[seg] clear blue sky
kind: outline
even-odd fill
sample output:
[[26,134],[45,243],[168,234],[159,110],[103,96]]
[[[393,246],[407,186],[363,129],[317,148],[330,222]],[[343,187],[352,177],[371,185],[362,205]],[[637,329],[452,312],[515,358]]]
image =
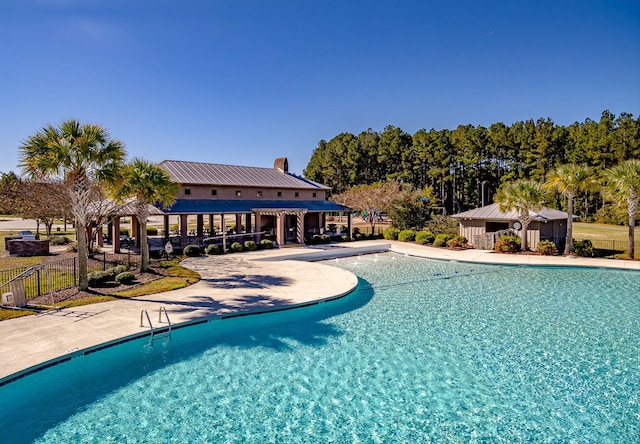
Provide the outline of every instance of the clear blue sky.
[[19,143],[45,125],[73,118],[102,125],[126,144],[129,155],[156,161],[171,159],[270,167],[276,157],[288,156],[291,172],[302,173],[320,139],[329,139],[341,132],[382,131],[386,125],[394,125],[412,134],[420,128],[454,128],[460,124],[486,125],[549,117],[562,126],[589,118],[598,120],[603,109],[640,115],[640,4],[637,0],[593,1],[472,1],[226,0],[1,0],[0,11],[0,171],[17,170]]

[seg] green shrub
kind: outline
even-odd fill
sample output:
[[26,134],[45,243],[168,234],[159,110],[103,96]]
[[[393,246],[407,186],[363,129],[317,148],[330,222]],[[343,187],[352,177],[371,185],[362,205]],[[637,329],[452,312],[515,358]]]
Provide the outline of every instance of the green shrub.
[[540,241],[539,241],[536,248],[536,252],[541,254],[544,255],[555,255],[557,250],[555,243],[551,241],[547,240],[542,240]]
[[435,235],[432,232],[428,231],[421,231],[417,233],[416,234],[415,241],[420,244],[424,245],[426,244],[433,243],[435,239]]
[[89,274],[89,285],[99,285],[115,280],[117,275],[128,271],[129,269],[127,265],[117,265],[119,266],[112,267],[102,271],[95,271]]
[[521,248],[521,237],[514,235],[505,235],[499,237],[496,241],[494,245],[494,251],[499,252],[508,253],[519,252]]
[[398,241],[404,242],[408,242],[416,240],[415,239],[416,234],[414,230],[410,230],[406,229],[408,230],[403,230],[398,233],[398,238],[397,236]]
[[459,221],[449,216],[435,215],[426,224],[424,228],[434,233],[444,233],[449,235],[450,239],[459,234]]
[[248,251],[254,251],[258,249],[257,245],[254,241],[250,240],[244,242],[244,249]]
[[155,227],[146,227],[147,236],[148,235],[154,236],[158,235],[158,229]]
[[67,245],[71,243],[71,241],[69,237],[63,236],[52,236],[50,239],[50,244],[55,246],[62,245]]
[[129,236],[129,229],[120,227],[119,231],[120,235],[125,236]]
[[272,249],[274,246],[274,244],[272,240],[268,239],[262,239],[260,242],[260,248],[263,249]]
[[351,241],[351,240],[348,235],[343,235],[342,234],[341,239],[343,242],[347,242]]
[[383,235],[384,239],[389,240],[398,240],[398,238],[400,231],[398,228],[392,227],[388,227],[388,228],[384,230]]
[[88,284],[90,287],[94,287],[103,285],[108,282],[113,280],[114,276],[107,270],[103,271],[95,271],[88,274]]
[[221,248],[218,246],[214,244],[209,244],[205,249],[205,253],[209,255],[216,255],[221,253]]
[[454,237],[447,242],[447,246],[450,248],[462,248],[466,246],[468,242],[467,238],[459,235]]
[[121,273],[127,272],[129,269],[127,265],[120,265],[113,267],[109,268],[104,271],[103,272],[108,279],[109,280],[114,280],[117,275]]
[[243,246],[242,244],[238,242],[235,242],[230,245],[230,251],[233,252],[242,252],[243,250]]
[[201,250],[199,246],[195,245],[186,245],[183,251],[184,255],[191,257],[195,257],[201,255]]
[[440,233],[438,234],[437,234],[433,243],[434,248],[435,247],[441,247],[446,246],[448,241],[452,239],[454,236],[448,233]]
[[326,234],[322,234],[320,237],[320,242],[324,244],[326,244],[330,243],[331,239],[331,237],[330,236]]
[[78,250],[77,241],[74,241],[69,244],[66,250],[66,251],[71,252],[77,252]]
[[572,247],[572,253],[578,256],[585,257],[595,257],[595,252],[593,248],[592,242],[587,239],[585,240],[574,240]]
[[135,280],[135,276],[132,272],[126,271],[121,273],[120,273],[115,276],[115,282],[119,284],[127,284]]

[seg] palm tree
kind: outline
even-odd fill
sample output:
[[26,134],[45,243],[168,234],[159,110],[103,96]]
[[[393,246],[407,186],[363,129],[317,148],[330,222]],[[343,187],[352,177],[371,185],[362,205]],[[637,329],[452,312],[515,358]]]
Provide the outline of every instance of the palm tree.
[[576,194],[581,191],[595,191],[599,186],[597,180],[593,177],[591,169],[586,165],[566,164],[557,167],[550,175],[545,185],[548,189],[559,193],[567,199],[567,209],[568,217],[566,233],[566,241],[564,250],[564,254],[569,255],[572,250],[573,240],[572,236],[573,228],[573,207]]
[[537,211],[541,209],[545,200],[545,191],[542,184],[533,180],[521,179],[516,181],[504,183],[498,191],[495,197],[495,201],[498,205],[500,210],[504,212],[515,210],[518,214],[518,219],[522,225],[521,251],[527,251],[527,232],[530,221],[530,211]]
[[63,122],[59,127],[48,125],[28,138],[20,147],[20,166],[25,174],[31,179],[62,178],[68,190],[77,233],[79,290],[88,290],[87,261],[88,254],[86,225],[89,217],[90,193],[92,184],[113,181],[126,156],[124,145],[119,140],[111,138],[107,130],[102,126],[95,124],[82,124],[76,120],[72,119]]
[[640,160],[636,159],[630,159],[611,168],[605,171],[604,176],[605,181],[604,194],[607,199],[619,202],[626,200],[627,205],[629,234],[628,235],[628,244],[627,257],[633,260],[635,253],[634,234],[636,217],[640,200]]
[[132,204],[134,209],[135,216],[139,223],[140,227],[141,271],[146,271],[149,267],[149,253],[146,227],[150,212],[148,206],[158,203],[165,207],[170,205],[174,202],[179,186],[174,182],[166,171],[154,164],[139,158],[135,158],[122,169],[121,179],[116,186],[112,186],[112,196],[119,200],[133,198]]

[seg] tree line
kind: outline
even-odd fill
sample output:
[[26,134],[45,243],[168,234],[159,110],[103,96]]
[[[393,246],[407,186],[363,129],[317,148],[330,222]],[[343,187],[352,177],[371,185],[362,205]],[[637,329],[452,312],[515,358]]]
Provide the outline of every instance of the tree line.
[[[421,129],[412,135],[395,126],[387,126],[381,133],[369,129],[358,134],[341,133],[327,141],[321,139],[303,173],[305,177],[331,187],[334,193],[339,194],[354,186],[392,180],[410,185],[419,190],[429,187],[449,215],[493,202],[493,196],[503,183],[525,178],[544,183],[555,168],[564,164],[583,164],[589,166],[595,178],[600,180],[608,169],[625,160],[640,158],[640,119],[626,112],[616,116],[609,111],[603,111],[599,121],[589,119],[566,126],[556,125],[550,118],[515,122],[509,126],[499,121],[488,126],[459,125],[456,129]],[[585,219],[596,219],[607,222],[626,223],[625,212],[613,210],[611,206],[605,206],[603,197],[598,190],[582,192],[575,202],[575,213]],[[558,196],[557,201],[546,203],[552,207],[565,208],[567,201]]]

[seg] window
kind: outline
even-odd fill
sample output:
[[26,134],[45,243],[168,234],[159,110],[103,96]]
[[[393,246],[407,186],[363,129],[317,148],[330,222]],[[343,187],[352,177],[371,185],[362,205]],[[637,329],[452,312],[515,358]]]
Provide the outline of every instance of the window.
[[211,195],[214,196],[218,195],[217,194],[217,190],[216,189],[212,189],[211,191]]
[[299,192],[295,192],[295,197],[299,197]]
[[237,197],[240,197],[242,194],[241,190],[236,190],[235,194],[236,194]]
[[191,195],[191,190],[189,188],[185,188],[184,190],[184,194],[187,195]]
[[280,191],[278,191],[277,194],[278,197],[282,197],[282,192]]
[[263,194],[262,191],[257,191],[257,197],[262,197]]
[[312,195],[314,198],[317,197],[316,194],[316,192],[313,192]]

